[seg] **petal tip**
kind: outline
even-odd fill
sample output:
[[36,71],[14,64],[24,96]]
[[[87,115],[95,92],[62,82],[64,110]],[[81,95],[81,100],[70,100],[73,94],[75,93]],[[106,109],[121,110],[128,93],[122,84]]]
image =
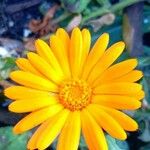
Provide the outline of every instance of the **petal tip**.
[[81,32],[79,28],[80,27],[75,27],[72,31],[72,35],[76,34],[75,35],[77,34],[78,35],[82,34],[81,33]]
[[64,29],[60,27],[60,28],[57,29],[56,34],[60,32],[64,32],[65,30]]
[[19,72],[23,72],[21,71],[17,70],[12,72],[9,74],[9,76],[13,81],[14,76],[16,76]]
[[6,97],[9,97],[9,88],[6,88],[6,90],[5,88],[3,92]]
[[14,126],[13,131],[14,134],[20,134],[21,133],[18,126],[16,126],[18,125]]
[[106,38],[109,38],[109,33],[106,32],[101,35],[108,37]]
[[8,110],[12,112],[14,112],[13,103],[12,103],[8,106]]
[[119,45],[120,43],[121,48],[122,46],[124,50],[125,47],[125,43],[122,41],[118,42]]
[[140,101],[137,105],[137,109],[141,108],[142,104]]
[[125,132],[124,136],[123,134],[120,140],[126,140],[127,138],[127,134]]
[[36,39],[35,42],[35,44],[40,44],[38,43],[42,42],[44,41],[40,39]]
[[15,62],[16,62],[16,64],[21,62],[23,60],[21,59],[25,59],[23,58],[17,58]]
[[104,33],[99,37],[102,38],[103,38],[107,41],[109,41],[109,33]]

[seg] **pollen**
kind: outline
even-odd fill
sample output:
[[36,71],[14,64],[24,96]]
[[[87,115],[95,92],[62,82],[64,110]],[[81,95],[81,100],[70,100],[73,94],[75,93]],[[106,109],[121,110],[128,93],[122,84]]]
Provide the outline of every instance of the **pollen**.
[[81,110],[91,103],[91,96],[92,90],[86,82],[82,80],[69,80],[71,81],[66,81],[61,84],[59,91],[59,100],[62,105],[66,108],[67,108],[72,111],[79,110]]

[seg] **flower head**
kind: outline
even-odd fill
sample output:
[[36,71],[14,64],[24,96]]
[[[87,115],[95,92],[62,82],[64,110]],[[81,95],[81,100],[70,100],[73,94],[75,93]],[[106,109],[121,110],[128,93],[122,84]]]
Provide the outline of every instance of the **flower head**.
[[37,54],[30,51],[27,55],[27,58],[18,58],[16,62],[20,70],[12,72],[9,77],[20,85],[10,87],[5,90],[5,95],[14,101],[9,106],[9,110],[18,113],[24,113],[29,112],[29,114],[16,124],[13,130],[16,134],[24,132],[40,125],[27,144],[28,149],[46,149],[55,139],[58,136],[57,150],[77,150],[81,133],[81,131],[90,150],[106,150],[108,149],[104,134],[104,130],[113,137],[121,140],[125,140],[127,136],[125,131],[134,131],[138,129],[137,123],[131,118],[125,114],[122,110],[135,110],[141,106],[140,100],[144,97],[144,93],[140,84],[136,83],[142,76],[142,72],[134,69],[137,65],[137,59],[131,59],[114,64],[115,60],[121,55],[125,46],[124,42],[118,42],[107,48],[109,40],[109,36],[106,32],[100,36],[90,51],[91,37],[89,32],[86,28],[81,31],[77,28],[73,29],[70,38],[66,31],[61,28],[57,30],[56,34],[50,37],[50,47],[43,40],[37,40],[35,43]]

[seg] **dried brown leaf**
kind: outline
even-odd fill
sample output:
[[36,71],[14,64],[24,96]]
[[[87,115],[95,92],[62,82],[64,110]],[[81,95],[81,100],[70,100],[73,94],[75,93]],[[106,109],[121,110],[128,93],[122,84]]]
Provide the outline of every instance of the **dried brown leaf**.
[[35,45],[34,44],[36,39],[34,38],[30,38],[26,41],[25,45],[25,49],[29,50],[30,51],[35,51]]
[[13,84],[9,81],[5,80],[1,80],[3,81],[0,81],[0,86],[4,87],[2,88],[4,89],[14,85],[15,84]]
[[44,17],[43,20],[39,20],[33,19],[29,22],[29,27],[32,32],[37,33],[41,36],[42,36],[46,34],[51,31],[52,31],[52,32],[56,30],[57,26],[56,24],[53,24],[52,19],[56,11],[59,7],[58,5],[54,5],[54,6],[50,8]]
[[110,25],[114,22],[115,18],[115,15],[111,13],[107,13],[109,14],[106,14],[101,17],[100,18],[89,21],[87,24],[92,26],[94,31],[95,32],[96,32],[105,25]]

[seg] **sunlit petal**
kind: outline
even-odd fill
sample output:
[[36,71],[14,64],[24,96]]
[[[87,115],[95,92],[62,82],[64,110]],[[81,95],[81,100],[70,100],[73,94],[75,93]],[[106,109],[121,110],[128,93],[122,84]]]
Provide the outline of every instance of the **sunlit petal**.
[[[66,121],[65,125],[62,130],[59,137],[57,146],[57,150],[77,150],[78,148],[80,136],[81,125],[80,112],[78,111],[73,111],[75,112],[71,112],[69,116],[67,121]],[[64,141],[65,139],[65,143]]]

